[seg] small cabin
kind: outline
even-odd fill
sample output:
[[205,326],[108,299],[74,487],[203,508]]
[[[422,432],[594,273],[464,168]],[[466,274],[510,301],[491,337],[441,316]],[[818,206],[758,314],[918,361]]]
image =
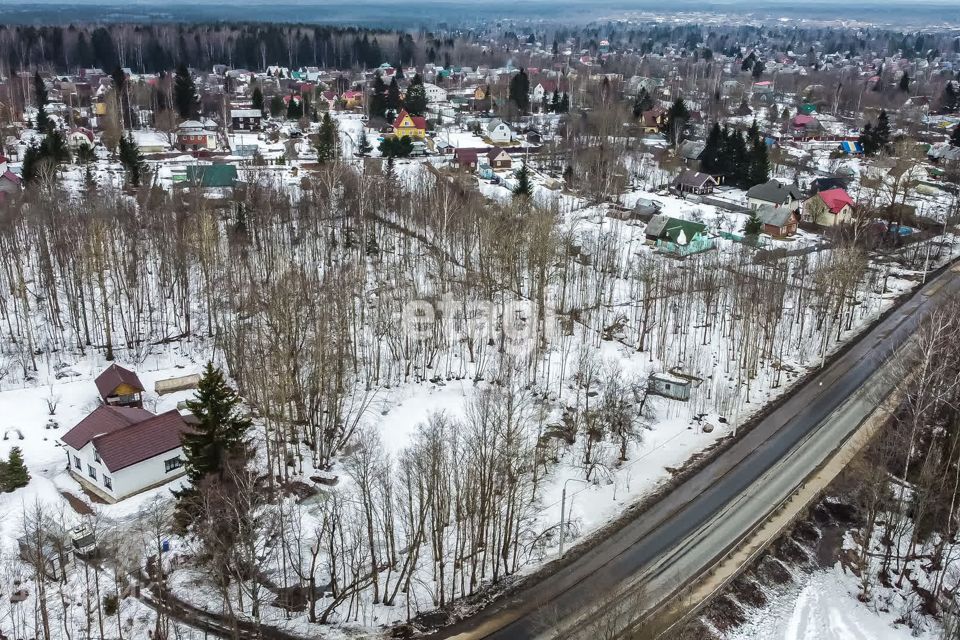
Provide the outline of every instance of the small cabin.
[[647,390],[649,394],[657,395],[676,400],[687,401],[690,399],[692,380],[666,373],[653,373],[648,377],[647,384]]
[[112,364],[95,379],[95,383],[102,400],[107,405],[113,406],[142,408],[142,395],[144,388],[137,375],[133,372],[116,364]]

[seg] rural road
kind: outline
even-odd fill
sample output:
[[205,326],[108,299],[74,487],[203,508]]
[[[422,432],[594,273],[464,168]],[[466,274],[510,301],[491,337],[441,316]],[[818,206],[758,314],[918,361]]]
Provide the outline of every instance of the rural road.
[[673,596],[679,588],[708,568],[723,552],[768,516],[770,509],[786,497],[850,435],[890,390],[890,378],[877,373],[896,346],[905,343],[925,316],[939,304],[960,294],[960,266],[947,270],[924,286],[830,365],[809,380],[728,449],[612,535],[596,543],[568,565],[431,637],[455,640],[526,640],[577,637],[578,622],[595,616],[597,607],[605,608],[629,591],[643,594],[636,613],[646,612]]

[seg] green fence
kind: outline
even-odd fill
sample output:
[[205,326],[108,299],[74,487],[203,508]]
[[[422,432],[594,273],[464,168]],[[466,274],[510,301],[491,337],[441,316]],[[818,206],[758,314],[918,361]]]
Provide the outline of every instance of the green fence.
[[713,240],[709,238],[699,237],[685,245],[679,245],[670,241],[664,240],[658,240],[656,246],[659,251],[673,255],[680,256],[686,256],[704,252],[714,248]]

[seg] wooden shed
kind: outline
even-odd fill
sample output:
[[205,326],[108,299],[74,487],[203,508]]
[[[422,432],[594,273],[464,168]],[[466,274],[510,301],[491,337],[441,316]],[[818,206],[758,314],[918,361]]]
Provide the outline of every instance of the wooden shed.
[[690,397],[692,382],[690,379],[674,375],[670,373],[653,373],[648,377],[647,384],[648,393],[682,401],[688,401]]
[[101,397],[105,404],[113,406],[132,407],[142,407],[142,394],[144,387],[135,373],[114,363],[105,369],[95,380],[95,384]]

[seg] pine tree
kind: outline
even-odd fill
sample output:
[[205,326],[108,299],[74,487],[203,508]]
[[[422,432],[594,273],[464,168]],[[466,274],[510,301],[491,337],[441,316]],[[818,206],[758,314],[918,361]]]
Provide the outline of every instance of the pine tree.
[[332,161],[339,156],[338,131],[336,122],[331,117],[329,113],[325,113],[318,133],[318,140],[316,149],[317,153],[317,161],[322,164]]
[[370,116],[380,118],[385,117],[387,107],[386,96],[387,88],[379,72],[375,75],[374,84],[370,100]]
[[418,72],[414,77],[410,85],[407,90],[404,100],[404,107],[410,115],[421,116],[426,112],[427,104],[427,97],[425,88],[421,77]]
[[0,475],[0,489],[5,492],[11,492],[19,488],[26,486],[29,482],[30,476],[24,462],[20,448],[15,446],[11,449],[8,459],[2,469],[2,475]]
[[644,112],[653,108],[653,101],[646,89],[647,88],[641,87],[635,100],[632,109],[634,117],[637,118],[641,117]]
[[514,197],[525,198],[530,198],[533,194],[533,187],[526,162],[524,162],[517,173],[517,183],[513,190]]
[[743,230],[745,235],[749,237],[756,237],[763,231],[763,224],[757,215],[756,210],[751,210],[750,216],[745,225]]
[[391,82],[387,90],[386,101],[386,109],[396,114],[402,107],[402,102],[399,84],[395,76]]
[[677,145],[680,141],[684,126],[690,115],[688,110],[682,97],[678,97],[671,106],[666,115],[667,117],[664,132],[670,145]]
[[764,140],[758,138],[753,142],[750,152],[749,182],[753,185],[765,183],[769,180],[769,162],[767,148]]
[[284,102],[281,96],[276,94],[271,98],[270,105],[270,114],[273,118],[277,118],[285,113],[285,107]]
[[292,94],[288,97],[286,111],[286,118],[292,120],[298,120],[302,117],[304,112],[303,107],[303,102],[301,96],[294,94]]
[[719,123],[715,122],[711,128],[706,140],[703,151],[700,156],[700,164],[703,171],[710,174],[719,173],[722,165],[720,156],[723,152],[723,135]]
[[35,98],[35,102],[38,112],[36,122],[36,130],[42,132],[47,132],[51,130],[53,124],[46,112],[46,107],[48,103],[48,94],[43,80],[38,72],[36,72],[33,79]]
[[728,149],[728,153],[732,164],[732,169],[731,174],[735,183],[746,186],[750,178],[750,156],[742,131],[735,130],[730,133]]
[[227,384],[220,369],[208,361],[198,385],[195,399],[186,401],[187,407],[197,421],[192,431],[182,436],[185,470],[193,488],[198,487],[201,480],[208,475],[221,473],[227,460],[234,457],[241,457],[248,453],[246,435],[251,423],[249,419],[241,414],[241,400],[234,390]]
[[372,146],[370,144],[365,131],[361,131],[357,152],[361,156],[368,156],[372,150]]
[[198,101],[196,87],[193,79],[186,65],[182,63],[177,68],[175,73],[173,90],[174,100],[179,116],[183,119],[190,119],[195,117],[198,112]]
[[[960,107],[960,93],[957,89],[954,81],[950,80],[945,84],[944,94],[942,102],[942,107],[944,111],[949,113],[957,111]],[[960,38],[956,40],[960,43]]]
[[253,90],[251,98],[252,104],[252,108],[257,110],[262,113],[264,109],[264,97],[262,91],[259,86],[255,86]]
[[954,129],[951,136],[950,140],[950,144],[957,147],[960,147],[960,125],[957,125]]
[[22,161],[21,176],[25,183],[29,184],[35,180],[39,175],[40,167],[44,160],[42,155],[38,146],[34,144],[27,147]]
[[521,68],[510,80],[508,98],[517,108],[520,112],[525,113],[529,110],[529,79],[524,69]]
[[900,79],[899,84],[899,89],[901,92],[908,93],[910,86],[910,79],[906,71],[904,71]]
[[126,169],[128,178],[132,186],[136,187],[140,186],[145,166],[143,158],[138,146],[132,137],[132,133],[120,138],[118,154],[121,165]]

